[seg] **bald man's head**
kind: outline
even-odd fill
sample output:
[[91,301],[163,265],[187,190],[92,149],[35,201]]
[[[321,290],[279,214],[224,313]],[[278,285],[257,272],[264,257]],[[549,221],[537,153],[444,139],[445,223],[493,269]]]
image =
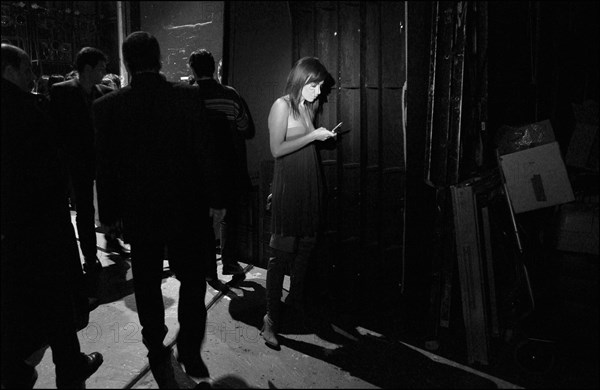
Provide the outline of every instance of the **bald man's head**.
[[26,92],[30,91],[33,85],[34,75],[31,66],[31,62],[29,57],[25,51],[15,46],[3,43],[1,46],[1,64],[2,78],[15,84],[22,90]]

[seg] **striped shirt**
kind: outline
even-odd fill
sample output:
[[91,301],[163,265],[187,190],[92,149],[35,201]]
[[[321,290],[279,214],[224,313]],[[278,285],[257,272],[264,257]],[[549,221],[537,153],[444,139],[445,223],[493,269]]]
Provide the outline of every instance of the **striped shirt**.
[[225,142],[233,144],[233,154],[227,158],[228,168],[233,176],[235,185],[232,191],[247,190],[251,188],[251,182],[247,170],[246,148],[245,141],[254,135],[254,127],[245,103],[236,90],[232,87],[219,84],[215,79],[205,79],[196,81],[212,125],[222,135],[221,139]]

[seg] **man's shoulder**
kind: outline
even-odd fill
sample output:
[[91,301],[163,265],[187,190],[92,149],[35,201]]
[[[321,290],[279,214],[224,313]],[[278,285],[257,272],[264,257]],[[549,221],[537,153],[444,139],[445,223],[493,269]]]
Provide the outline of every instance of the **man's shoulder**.
[[97,87],[102,94],[103,95],[105,95],[111,92],[114,92],[115,90],[103,84],[97,84]]
[[229,91],[233,92],[237,94],[238,93],[236,89],[233,87],[228,85],[220,84],[219,85],[220,87],[227,91]]
[[236,97],[236,98],[240,96],[239,92],[233,87],[228,85],[218,84],[219,86],[224,92],[226,96],[230,96]]
[[69,80],[68,80],[56,83],[52,86],[52,89],[61,90],[67,90],[71,89],[78,88],[78,83],[76,79],[71,79]]
[[98,105],[102,105],[114,103],[118,101],[131,92],[131,86],[127,86],[117,90],[113,90],[109,88],[109,93],[105,93],[101,96],[94,100],[93,104],[94,106]]
[[167,81],[167,83],[170,87],[172,89],[177,92],[186,93],[197,94],[197,89],[195,86],[187,84],[188,83]]

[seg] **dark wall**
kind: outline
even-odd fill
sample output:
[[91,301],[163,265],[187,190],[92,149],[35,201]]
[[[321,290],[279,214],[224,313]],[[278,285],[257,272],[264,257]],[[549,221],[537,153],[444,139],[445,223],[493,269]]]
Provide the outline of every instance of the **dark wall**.
[[564,153],[573,130],[571,102],[580,103],[588,99],[598,100],[598,38],[599,28],[598,21],[599,7],[597,2],[577,1],[536,2],[489,2],[489,108],[490,130],[493,131],[503,124],[514,125],[524,124],[550,118],[556,137]]
[[292,33],[291,18],[287,2],[251,1],[236,1],[230,3],[229,58],[229,84],[238,90],[247,103],[256,127],[255,137],[247,142],[247,151],[248,169],[254,184],[258,181],[260,161],[272,158],[269,146],[269,136],[267,124],[268,115],[273,102],[283,94],[287,77],[292,65]]

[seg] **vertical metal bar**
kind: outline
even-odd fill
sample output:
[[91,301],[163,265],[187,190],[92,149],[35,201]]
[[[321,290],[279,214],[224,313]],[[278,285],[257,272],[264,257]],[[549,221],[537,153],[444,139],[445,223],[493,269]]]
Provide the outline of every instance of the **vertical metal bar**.
[[404,1],[404,14],[402,22],[404,26],[403,32],[404,34],[404,50],[402,54],[404,56],[405,66],[404,83],[402,93],[402,109],[403,121],[402,125],[403,133],[403,160],[404,175],[405,179],[403,183],[402,196],[403,200],[402,213],[402,259],[401,257],[402,266],[401,270],[402,274],[400,284],[401,282],[400,294],[404,294],[405,282],[405,265],[406,261],[405,257],[406,251],[406,208],[407,190],[406,186],[407,164],[407,139],[406,135],[407,129],[407,102],[408,62],[408,2]]
[[456,3],[456,10],[455,27],[453,51],[451,85],[450,102],[450,125],[446,183],[455,184],[460,180],[460,163],[462,112],[464,68],[466,40],[467,10],[467,1]]
[[378,147],[377,145],[378,157],[377,161],[378,167],[378,181],[377,186],[378,191],[377,222],[378,220],[377,229],[378,253],[380,258],[383,258],[384,251],[383,246],[383,232],[384,228],[382,223],[384,210],[383,205],[383,152],[384,148],[383,131],[383,52],[383,23],[381,22],[383,18],[383,5],[379,1],[378,6],[379,13],[378,18],[379,22],[378,53],[378,78],[377,82],[378,86],[378,134]]
[[431,179],[432,139],[433,141],[433,120],[435,103],[436,66],[437,68],[437,40],[439,17],[439,1],[435,1],[432,7],[432,19],[430,45],[430,58],[428,98],[428,104],[426,126],[426,139],[425,162],[424,166],[425,168],[424,175],[425,183],[433,187],[435,187]]
[[359,241],[362,248],[366,248],[367,202],[367,192],[368,194],[367,181],[368,149],[367,93],[366,88],[366,73],[367,65],[366,50],[367,46],[366,33],[366,19],[367,11],[365,2],[361,2],[359,6],[360,8],[360,17],[359,24],[360,32],[359,36],[360,42],[359,44],[360,50],[359,70],[360,102],[360,181],[359,186],[360,190],[359,199],[360,203],[359,218],[360,223],[359,232]]

